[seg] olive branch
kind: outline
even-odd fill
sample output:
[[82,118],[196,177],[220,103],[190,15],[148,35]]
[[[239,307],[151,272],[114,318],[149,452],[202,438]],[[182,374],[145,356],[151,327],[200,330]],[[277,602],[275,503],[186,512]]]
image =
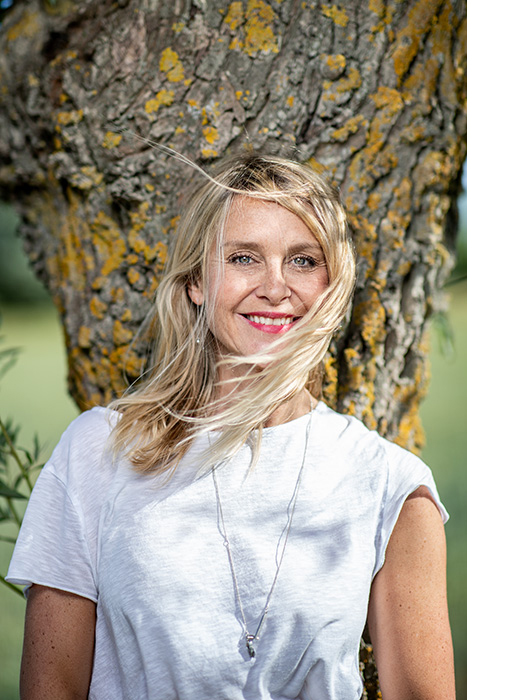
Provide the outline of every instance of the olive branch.
[[[32,492],[38,473],[43,465],[39,461],[41,450],[37,436],[34,437],[32,449],[28,450],[18,445],[18,434],[21,426],[14,426],[10,419],[5,420],[0,415],[0,541],[14,547],[22,523],[23,515],[21,504],[25,504]],[[17,348],[0,350],[0,379],[15,362],[19,351]],[[4,576],[0,574],[0,581],[19,595],[24,596],[21,589],[5,580]]]

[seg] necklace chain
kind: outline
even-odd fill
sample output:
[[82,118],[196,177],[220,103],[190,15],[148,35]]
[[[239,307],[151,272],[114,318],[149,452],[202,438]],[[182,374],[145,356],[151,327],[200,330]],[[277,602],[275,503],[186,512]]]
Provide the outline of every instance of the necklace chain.
[[291,498],[288,507],[289,516],[287,525],[282,532],[278,541],[277,553],[283,536],[283,542],[275,573],[258,625],[253,635],[249,631],[239,586],[231,547],[227,532],[219,486],[216,472],[217,466],[211,468],[218,509],[224,538],[223,543],[226,549],[240,613],[244,629],[246,646],[250,658],[254,658],[256,654],[254,642],[258,641],[269,610],[270,603],[276,586],[288,542],[305,463],[312,420],[312,408],[310,406],[309,417],[307,424],[302,462]]

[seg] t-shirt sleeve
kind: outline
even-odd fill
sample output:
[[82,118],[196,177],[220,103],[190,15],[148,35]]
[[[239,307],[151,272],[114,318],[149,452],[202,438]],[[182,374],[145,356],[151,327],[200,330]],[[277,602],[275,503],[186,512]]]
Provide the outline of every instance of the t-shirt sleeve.
[[447,522],[449,515],[441,502],[431,470],[423,461],[408,451],[386,440],[382,440],[385,450],[388,468],[386,485],[376,540],[376,562],[372,579],[384,564],[387,546],[401,510],[408,496],[421,486],[427,487],[440,513],[443,523]]
[[27,586],[38,584],[70,592],[97,601],[97,579],[96,568],[97,534],[102,498],[110,475],[101,461],[109,428],[105,414],[98,410],[94,409],[79,416],[67,429],[38,478],[30,498],[13,554],[6,579],[11,583]]
[[84,529],[81,517],[69,496],[64,485],[50,469],[44,469],[38,478],[28,505],[6,578],[10,583],[27,586],[34,583],[70,592],[97,601],[97,594],[93,567],[84,533]]

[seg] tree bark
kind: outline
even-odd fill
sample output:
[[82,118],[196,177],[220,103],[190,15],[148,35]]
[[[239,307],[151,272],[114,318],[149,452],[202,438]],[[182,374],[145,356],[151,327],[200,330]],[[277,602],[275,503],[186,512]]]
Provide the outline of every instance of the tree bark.
[[[424,443],[417,409],[427,387],[427,323],[433,311],[444,308],[443,286],[453,266],[460,178],[466,150],[466,3],[449,0],[305,0],[217,0],[118,0],[109,4],[96,0],[18,0],[6,15],[0,33],[0,196],[13,202],[22,219],[20,232],[33,267],[47,286],[61,314],[69,360],[69,389],[81,409],[108,402],[138,376],[145,363],[145,340],[136,333],[148,313],[165,260],[168,241],[197,176],[192,169],[118,130],[127,128],[190,157],[208,170],[224,155],[246,146],[294,156],[324,173],[340,188],[358,251],[358,283],[351,314],[334,340],[328,357],[325,397],[338,410],[352,413],[390,439],[416,452]],[[375,683],[371,681],[368,697],[375,697]]]

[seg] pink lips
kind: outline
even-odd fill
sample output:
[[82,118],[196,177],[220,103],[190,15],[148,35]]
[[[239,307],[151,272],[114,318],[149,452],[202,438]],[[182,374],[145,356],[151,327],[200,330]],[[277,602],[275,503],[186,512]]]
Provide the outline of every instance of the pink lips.
[[299,317],[296,317],[279,313],[269,312],[260,312],[262,313],[241,314],[244,319],[252,326],[262,332],[276,334],[284,333],[294,326]]

